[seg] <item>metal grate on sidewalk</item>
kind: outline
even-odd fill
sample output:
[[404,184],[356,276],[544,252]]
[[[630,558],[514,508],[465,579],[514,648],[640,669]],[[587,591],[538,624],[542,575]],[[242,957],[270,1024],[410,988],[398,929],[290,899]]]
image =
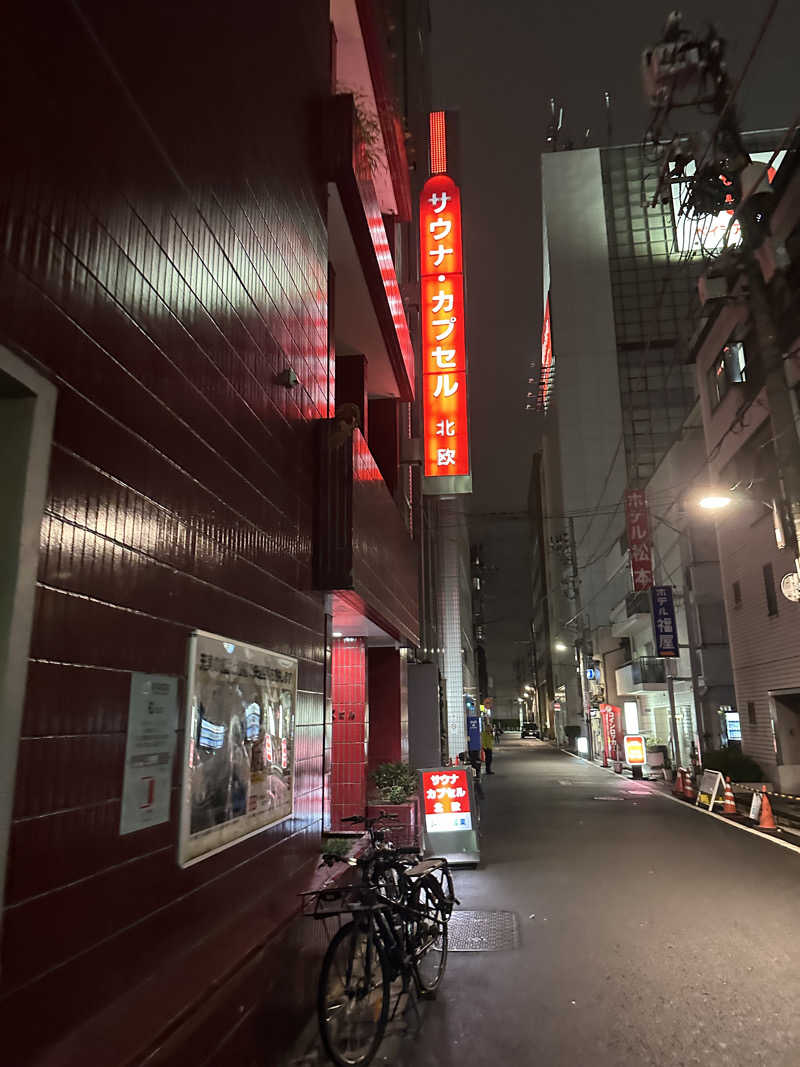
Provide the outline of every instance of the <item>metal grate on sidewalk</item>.
[[478,951],[497,951],[518,949],[520,944],[519,921],[516,913],[507,911],[483,910],[454,910],[451,915],[448,926],[448,950],[457,952]]

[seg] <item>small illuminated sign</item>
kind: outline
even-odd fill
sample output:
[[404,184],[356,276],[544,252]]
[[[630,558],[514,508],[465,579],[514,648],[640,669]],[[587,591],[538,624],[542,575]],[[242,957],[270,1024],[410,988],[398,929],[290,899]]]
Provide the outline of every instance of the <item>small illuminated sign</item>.
[[646,749],[644,737],[640,735],[625,735],[624,742],[625,760],[630,766],[640,765],[644,765],[646,761]]
[[[447,492],[471,492],[468,423],[460,189],[450,176],[440,173],[429,178],[423,188],[420,201],[421,322],[422,344],[424,445],[424,474],[426,479],[448,478]],[[430,481],[424,485],[427,492],[441,492]]]
[[457,768],[421,772],[424,809],[425,827],[428,833],[434,833],[467,831],[472,829],[472,821],[469,790],[466,770]]

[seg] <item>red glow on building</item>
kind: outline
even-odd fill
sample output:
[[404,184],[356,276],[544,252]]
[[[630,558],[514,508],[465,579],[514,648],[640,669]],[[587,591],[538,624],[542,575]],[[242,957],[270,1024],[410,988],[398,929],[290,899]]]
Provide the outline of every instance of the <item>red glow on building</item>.
[[446,124],[444,111],[430,112],[429,118],[430,140],[430,155],[431,173],[435,175],[446,173],[447,167]]
[[428,477],[468,475],[470,470],[467,408],[461,215],[459,187],[448,175],[440,174],[428,179],[422,191],[420,205],[423,402],[425,451],[424,474]]
[[550,309],[550,298],[548,293],[545,306],[542,334],[541,365],[538,393],[536,403],[536,410],[545,413],[548,409],[553,385],[554,373],[554,364],[552,344]]

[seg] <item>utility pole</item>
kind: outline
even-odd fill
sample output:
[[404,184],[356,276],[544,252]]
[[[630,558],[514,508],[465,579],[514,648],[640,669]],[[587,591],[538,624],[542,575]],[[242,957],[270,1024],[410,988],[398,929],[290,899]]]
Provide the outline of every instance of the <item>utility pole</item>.
[[[765,166],[753,163],[743,143],[734,102],[739,86],[775,12],[775,2],[766,13],[758,37],[735,89],[731,87],[724,61],[725,41],[711,28],[702,39],[683,28],[679,11],[669,15],[661,41],[643,54],[643,84],[654,115],[648,133],[651,139],[649,147],[664,159],[655,199],[664,197],[673,181],[685,182],[690,189],[681,206],[699,216],[719,214],[732,204],[743,235],[740,249],[727,250],[747,284],[749,305],[760,351],[779,483],[780,517],[800,578],[800,443],[795,426],[795,414],[770,296],[756,253],[770,233],[771,194]],[[718,118],[713,132],[706,138],[703,153],[687,148],[677,135],[668,142],[658,140],[672,109],[694,107],[708,106]],[[770,284],[775,291],[786,284],[779,265]],[[695,173],[687,177],[685,168],[695,154]]]
[[577,550],[574,525],[574,518],[570,517],[568,521],[572,580],[576,610],[579,627],[579,635],[575,642],[578,679],[578,689],[581,706],[581,717],[586,728],[588,751],[589,759],[593,759],[593,751],[591,725],[587,696],[585,688],[586,679],[585,670],[585,636],[586,632],[582,606],[577,558]]

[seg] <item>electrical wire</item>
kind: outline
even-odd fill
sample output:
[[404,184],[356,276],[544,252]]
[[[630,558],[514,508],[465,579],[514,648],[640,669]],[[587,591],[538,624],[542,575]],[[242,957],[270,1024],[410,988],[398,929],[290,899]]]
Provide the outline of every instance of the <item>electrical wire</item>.
[[[723,121],[734,102],[761,44],[778,7],[780,0],[771,0],[770,6],[766,14],[737,81],[733,89],[729,92],[711,137],[708,141],[700,160],[695,169],[695,174],[699,174],[707,158],[711,146],[715,144]],[[691,189],[687,190],[686,196],[680,207],[679,215],[685,215]]]

